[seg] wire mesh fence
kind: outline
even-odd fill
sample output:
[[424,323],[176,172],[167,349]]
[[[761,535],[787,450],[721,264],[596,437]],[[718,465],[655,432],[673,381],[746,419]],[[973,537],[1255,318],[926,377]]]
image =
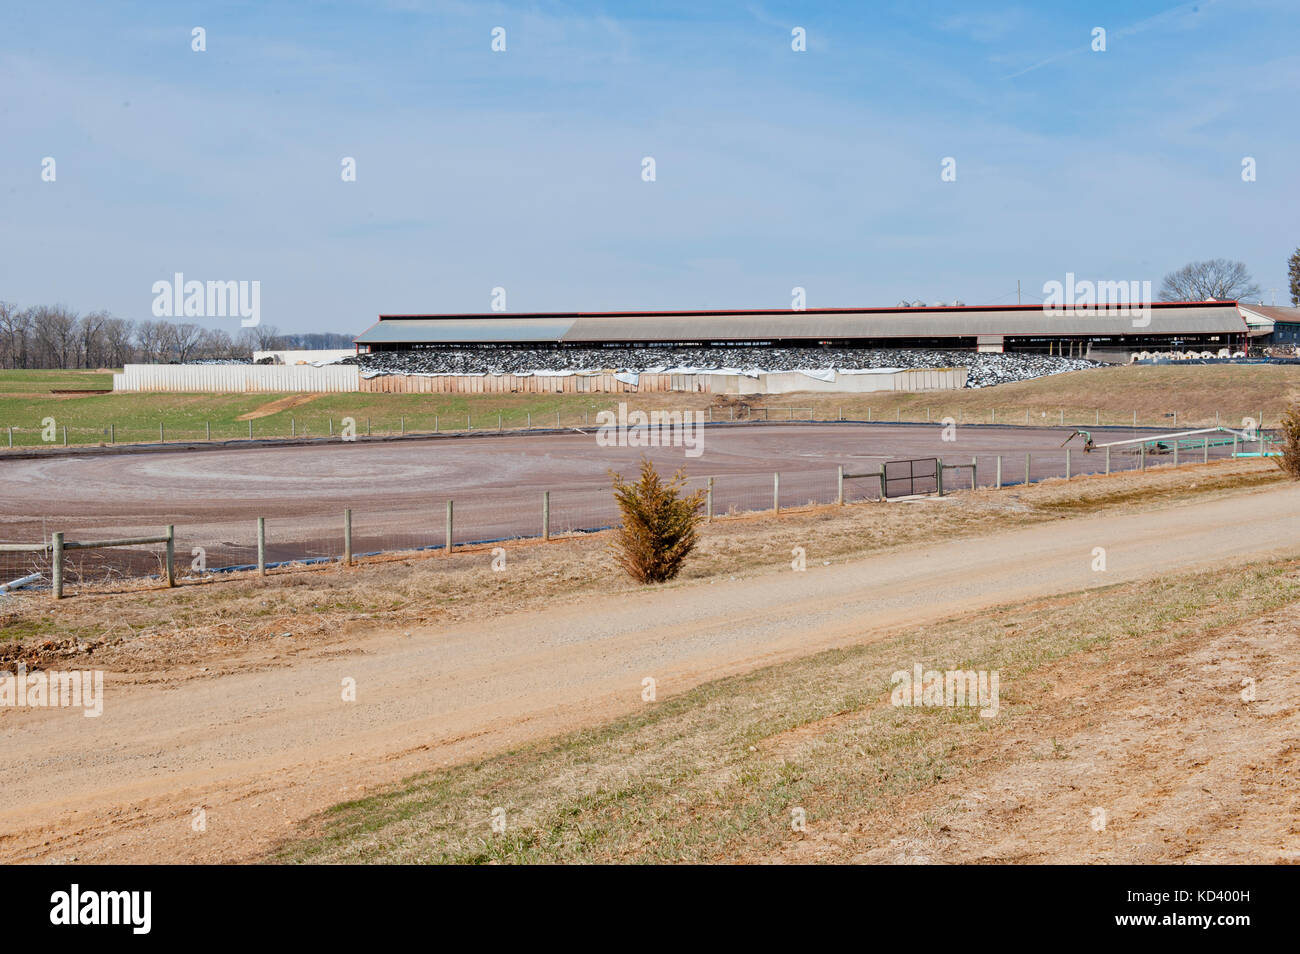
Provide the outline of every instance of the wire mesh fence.
[[[354,557],[413,551],[444,550],[450,540],[452,547],[605,530],[621,522],[609,486],[544,491],[520,488],[478,493],[459,500],[433,493],[417,506],[350,512],[351,552]],[[341,509],[306,509],[289,514],[256,513],[191,520],[175,516],[175,570],[180,579],[235,570],[341,560],[345,553],[345,514]],[[1009,454],[942,457],[943,492],[1014,486],[1054,479],[1232,459],[1242,449],[1240,443],[1208,438],[1180,441],[1149,441],[1129,446]],[[806,469],[774,474],[753,473],[691,477],[684,491],[710,490],[709,512],[715,516],[764,513],[838,503],[850,504],[881,499],[880,460],[855,461],[837,468]],[[0,534],[0,593],[12,585],[39,589],[51,586],[51,537],[57,529],[67,541],[94,541],[159,533],[159,526],[80,526],[39,518],[8,517],[8,522],[28,529]],[[63,579],[68,587],[164,575],[162,546],[66,550]]]

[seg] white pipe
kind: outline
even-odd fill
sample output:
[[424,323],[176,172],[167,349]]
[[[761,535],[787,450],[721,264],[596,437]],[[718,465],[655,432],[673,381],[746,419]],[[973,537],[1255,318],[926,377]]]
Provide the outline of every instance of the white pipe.
[[24,577],[11,581],[0,586],[0,593],[5,593],[29,584],[36,582],[44,578],[41,573],[35,573]]

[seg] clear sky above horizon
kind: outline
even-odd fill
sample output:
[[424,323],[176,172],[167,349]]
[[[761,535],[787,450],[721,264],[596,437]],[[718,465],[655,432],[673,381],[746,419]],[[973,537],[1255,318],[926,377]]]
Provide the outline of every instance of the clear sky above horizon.
[[[361,332],[378,313],[489,311],[492,288],[505,287],[509,311],[789,307],[793,286],[806,288],[808,307],[892,305],[901,300],[1014,303],[1018,278],[1030,304],[1052,279],[1151,280],[1198,258],[1243,260],[1270,301],[1288,305],[1286,259],[1300,243],[1299,4],[1292,0],[1061,3],[899,2],[821,4],[353,2],[254,3],[106,2],[5,4],[0,19],[0,299],[21,305],[54,304],[149,319],[153,284],[181,271],[188,280],[260,280],[262,321],[291,332]],[[356,182],[341,180],[343,157],[356,159]],[[940,180],[944,157],[956,159],[956,181]],[[505,28],[506,51],[492,52],[492,28]],[[206,51],[191,50],[193,27],[206,30]],[[806,52],[791,50],[793,28],[806,30]],[[1106,52],[1092,51],[1094,27],[1106,29]],[[1243,158],[1255,159],[1256,181],[1242,181]],[[641,178],[645,156],[655,158],[655,182]],[[55,181],[42,181],[44,158],[55,159]],[[234,334],[238,319],[209,319]]]

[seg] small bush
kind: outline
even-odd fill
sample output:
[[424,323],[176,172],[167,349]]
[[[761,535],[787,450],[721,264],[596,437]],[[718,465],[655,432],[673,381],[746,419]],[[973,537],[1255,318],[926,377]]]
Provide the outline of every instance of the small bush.
[[701,517],[699,511],[707,493],[702,490],[683,498],[681,494],[687,476],[679,469],[668,482],[663,481],[651,462],[643,456],[640,467],[640,478],[634,482],[625,482],[620,474],[611,472],[614,494],[623,519],[613,545],[619,564],[630,576],[642,583],[661,583],[676,577],[684,560],[696,545]]
[[1284,472],[1293,479],[1300,480],[1300,404],[1293,404],[1285,414],[1282,421],[1280,443],[1281,455],[1275,459]]

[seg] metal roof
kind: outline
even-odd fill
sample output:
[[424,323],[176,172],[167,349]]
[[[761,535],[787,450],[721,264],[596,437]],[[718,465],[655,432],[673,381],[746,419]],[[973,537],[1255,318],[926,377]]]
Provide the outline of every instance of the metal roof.
[[515,315],[380,316],[380,321],[356,339],[358,343],[434,343],[547,342],[579,343],[841,339],[860,338],[958,338],[988,336],[1079,336],[1244,334],[1248,328],[1235,302],[1209,303],[1156,303],[1150,306],[1149,324],[1134,324],[1145,318],[1101,312],[1050,312],[1039,306],[928,308],[784,310],[541,314]]
[[447,318],[431,317],[394,319],[381,317],[380,321],[354,339],[358,343],[487,343],[500,341],[519,342],[560,342],[572,324],[572,319],[561,317],[527,317],[499,318],[454,316]]

